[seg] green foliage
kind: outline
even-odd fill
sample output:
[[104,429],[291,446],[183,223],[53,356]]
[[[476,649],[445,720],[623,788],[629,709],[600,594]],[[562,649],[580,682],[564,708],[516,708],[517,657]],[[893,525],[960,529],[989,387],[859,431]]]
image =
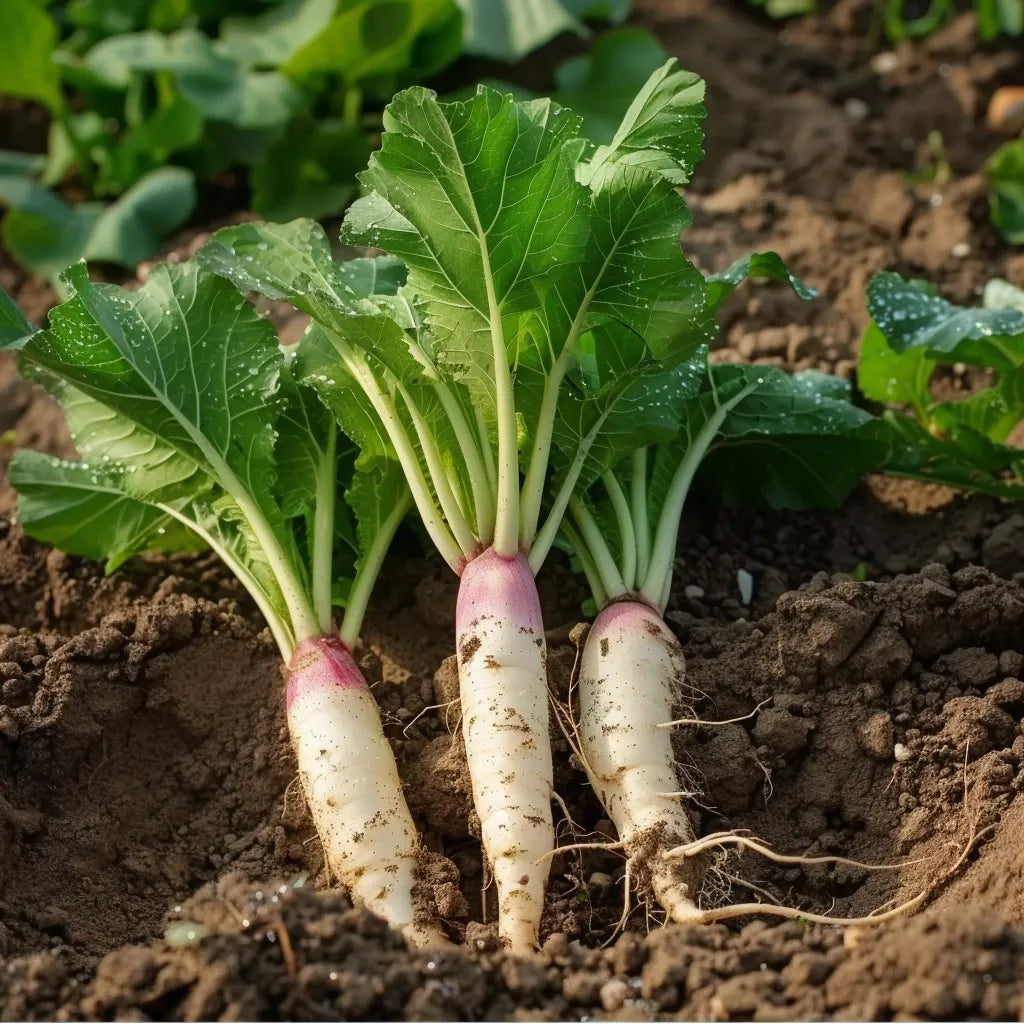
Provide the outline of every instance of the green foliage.
[[[1024,464],[1019,449],[1006,443],[1011,432],[1024,417],[1024,295],[1005,282],[992,282],[986,290],[986,309],[961,308],[939,298],[922,282],[906,281],[894,274],[878,274],[869,286],[868,303],[873,322],[863,341],[858,373],[861,390],[871,400],[904,406],[906,411],[890,409],[883,415],[892,441],[882,469],[891,473],[1005,497],[1024,498]],[[958,361],[988,371],[993,383],[961,399],[941,400],[934,396],[934,385],[942,367]]]
[[789,284],[795,294],[801,299],[809,300],[817,297],[817,291],[791,272],[777,252],[769,252],[754,253],[747,257],[736,260],[725,269],[708,277],[708,305],[712,311],[717,311],[737,286],[747,279],[775,280]]
[[683,431],[691,438],[707,420],[710,410],[728,401],[730,395],[754,384],[748,395],[728,412],[696,478],[698,486],[732,505],[762,504],[774,508],[837,508],[864,475],[876,468],[886,449],[886,440],[876,419],[853,404],[849,383],[811,370],[790,375],[772,366],[709,365],[707,379],[698,402],[689,405]]
[[5,175],[0,166],[0,201],[11,207],[2,225],[3,244],[25,265],[54,278],[66,267],[82,258],[102,260],[131,268],[154,253],[162,238],[186,221],[195,204],[194,175],[182,168],[168,167],[150,172],[116,201],[108,205],[97,203],[69,204],[54,192],[25,176]]
[[[45,386],[62,405],[82,462],[65,462],[29,450],[16,453],[8,475],[20,495],[19,518],[27,533],[77,555],[106,560],[109,572],[137,553],[215,549],[257,602],[287,659],[298,640],[330,629],[332,583],[343,589],[364,562],[373,578],[396,525],[391,513],[406,500],[392,474],[363,482],[352,470],[341,483],[356,499],[349,511],[335,508],[337,466],[353,467],[350,455],[338,459],[334,420],[310,390],[297,383],[272,328],[228,281],[191,263],[157,266],[137,291],[90,282],[84,264],[74,265],[62,279],[70,298],[51,312],[49,329],[35,332],[0,292],[0,342],[18,348],[23,369]],[[357,631],[372,578],[363,577],[353,625]],[[388,283],[388,277],[357,270],[354,276],[363,283]]]
[[[651,76],[606,145],[597,147],[584,136],[580,117],[548,100],[520,101],[483,87],[466,100],[444,104],[423,88],[398,93],[385,111],[383,143],[360,178],[368,193],[349,209],[342,241],[385,249],[409,269],[407,284],[395,279],[395,295],[367,298],[332,258],[325,236],[310,222],[230,228],[217,233],[202,254],[206,264],[247,290],[286,299],[312,316],[316,327],[300,344],[296,368],[302,379],[318,389],[365,460],[400,460],[428,529],[452,565],[500,536],[502,517],[527,551],[537,539],[541,505],[549,505],[549,530],[540,532],[540,563],[574,486],[592,479],[623,452],[671,431],[671,412],[682,396],[679,365],[711,336],[702,278],[680,251],[679,234],[690,219],[675,186],[687,178],[702,151],[703,82],[669,62]],[[526,469],[519,512],[519,457]]]
[[985,168],[989,183],[990,216],[993,224],[1006,241],[1015,245],[1024,245],[1024,137],[1006,143],[999,148],[988,161]]
[[565,528],[565,540],[587,574],[597,603],[638,592],[653,604],[664,603],[671,577],[681,513],[691,488],[696,485],[725,503],[789,508],[836,507],[865,474],[876,468],[889,448],[888,433],[878,420],[852,403],[849,384],[817,373],[788,374],[774,367],[707,363],[705,350],[688,364],[681,398],[663,418],[663,435],[614,465],[572,507],[572,520]]
[[[562,30],[581,28],[581,17],[623,18],[628,4],[584,4],[574,0],[531,0],[537,9],[473,0],[233,0],[67,0],[5,0],[0,6],[0,93],[42,102],[53,113],[49,156],[43,165],[0,159],[0,202],[6,209],[4,242],[26,267],[53,277],[79,257],[102,259],[128,266],[153,255],[164,237],[187,219],[195,205],[195,184],[241,168],[250,180],[253,208],[270,219],[339,214],[356,194],[355,173],[366,164],[377,126],[374,111],[396,89],[436,74],[464,52],[481,53],[469,24],[489,33],[492,18],[507,19],[516,29],[501,44],[531,50]],[[54,189],[70,177],[86,188],[92,200],[73,209]]]
[[6,0],[0,7],[0,93],[39,101],[55,112],[62,107],[58,68],[52,56],[58,33],[55,23],[35,0]]
[[467,53],[513,63],[564,32],[585,34],[584,19],[599,18],[619,22],[629,13],[630,0],[521,0],[457,0],[465,18],[464,45]]
[[18,348],[35,330],[13,299],[0,287],[0,350]]

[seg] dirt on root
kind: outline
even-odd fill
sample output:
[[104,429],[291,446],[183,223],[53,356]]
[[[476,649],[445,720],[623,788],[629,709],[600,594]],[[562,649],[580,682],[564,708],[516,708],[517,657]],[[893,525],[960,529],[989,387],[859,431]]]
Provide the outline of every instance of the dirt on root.
[[[755,514],[692,504],[684,524],[668,621],[683,643],[696,710],[704,720],[742,719],[726,726],[688,726],[675,733],[680,763],[703,796],[694,806],[700,833],[745,829],[783,854],[838,855],[892,869],[776,863],[750,851],[718,859],[704,899],[712,903],[773,901],[806,913],[857,916],[922,897],[914,912],[872,928],[747,919],[700,928],[662,925],[654,908],[632,902],[622,932],[624,863],[614,850],[562,854],[553,864],[542,952],[516,961],[499,952],[460,743],[452,657],[455,580],[406,537],[389,560],[366,627],[363,657],[425,841],[428,893],[459,949],[415,953],[332,886],[300,794],[285,731],[278,655],[251,602],[211,556],[137,560],[113,575],[25,539],[13,519],[14,497],[2,471],[16,446],[74,455],[60,413],[0,355],[0,1019],[1019,1019],[1024,1000],[1024,509],[916,484],[874,479],[837,512]],[[1000,140],[984,128],[984,107],[998,85],[1024,81],[1024,55],[1016,44],[978,45],[969,15],[922,43],[905,43],[872,60],[870,2],[839,0],[826,15],[774,26],[739,1],[643,0],[637,17],[708,84],[708,156],[687,196],[694,218],[685,246],[705,271],[753,250],[776,248],[823,296],[805,303],[778,286],[741,288],[726,305],[720,355],[853,375],[868,277],[885,266],[932,279],[950,298],[968,302],[993,275],[1024,285],[1024,257],[1001,244],[988,225],[981,165]],[[552,692],[565,699],[578,652],[570,638],[585,591],[557,559],[541,576]],[[559,823],[560,840],[614,838],[565,737],[553,729],[557,787],[570,815]],[[42,323],[54,294],[0,254],[0,282]],[[529,70],[543,89],[562,44],[538,55]],[[271,310],[285,334],[301,331],[301,319]],[[170,254],[188,256],[202,235],[192,230]],[[951,371],[949,388],[970,388],[970,375]]]

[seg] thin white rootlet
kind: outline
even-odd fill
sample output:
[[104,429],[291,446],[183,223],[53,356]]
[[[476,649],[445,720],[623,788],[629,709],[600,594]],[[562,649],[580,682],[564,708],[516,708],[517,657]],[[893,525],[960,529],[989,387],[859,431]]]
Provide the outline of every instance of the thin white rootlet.
[[544,633],[509,617],[510,605],[503,605],[498,592],[494,615],[479,615],[473,622],[459,625],[458,653],[463,731],[475,805],[481,824],[481,838],[497,889],[499,904],[499,935],[513,952],[527,952],[536,947],[554,838],[551,805],[553,779],[549,735]]
[[319,687],[296,696],[288,710],[288,720],[303,787],[332,872],[351,890],[355,898],[413,939],[426,938],[415,925],[412,892],[417,870],[418,839],[404,796],[392,751],[384,735],[376,703],[366,687]]
[[[653,829],[671,842],[676,835],[692,840],[692,830],[679,795],[680,786],[671,743],[671,732],[658,726],[672,718],[675,696],[685,673],[685,661],[678,641],[654,609],[640,602],[619,602],[604,609],[589,632],[581,660],[579,687],[580,715],[580,743],[591,783],[628,850],[634,854],[633,844]],[[656,862],[649,865],[656,897],[674,918],[689,919],[694,914],[693,895],[683,888],[657,850]]]

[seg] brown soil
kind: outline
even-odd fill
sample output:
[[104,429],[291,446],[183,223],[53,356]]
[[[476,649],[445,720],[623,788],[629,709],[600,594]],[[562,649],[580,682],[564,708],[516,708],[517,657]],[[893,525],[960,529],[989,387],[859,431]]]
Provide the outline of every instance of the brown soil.
[[[135,562],[114,576],[26,540],[10,517],[14,498],[1,472],[14,445],[0,439],[0,980],[0,1019],[857,1019],[1021,1019],[1024,1002],[1024,510],[921,486],[873,480],[836,513],[755,514],[696,505],[687,514],[669,620],[682,641],[704,719],[750,717],[729,726],[680,728],[677,753],[705,795],[700,830],[747,829],[782,852],[901,865],[891,870],[775,864],[752,853],[718,862],[719,900],[771,899],[806,912],[856,916],[927,893],[916,913],[873,928],[746,920],[703,928],[663,927],[650,907],[632,906],[624,935],[615,932],[623,907],[623,863],[615,852],[567,853],[554,862],[543,952],[515,962],[495,949],[492,892],[486,892],[460,746],[444,726],[453,722],[451,661],[455,581],[405,539],[387,566],[366,631],[364,658],[430,852],[433,899],[461,950],[415,954],[328,884],[286,744],[277,654],[250,601],[209,556]],[[998,141],[983,128],[984,104],[997,85],[1024,79],[1020,48],[976,45],[968,16],[925,43],[898,47],[887,71],[871,70],[866,4],[843,0],[824,18],[773,26],[740,4],[651,0],[637,6],[670,51],[709,80],[709,154],[691,193],[690,252],[711,270],[752,249],[777,248],[824,296],[804,304],[778,287],[741,289],[726,308],[722,356],[852,373],[868,276],[885,265],[933,279],[949,296],[966,302],[995,274],[1024,285],[1024,257],[1001,245],[988,226],[980,164]],[[0,359],[0,434],[13,429],[15,444],[73,454],[58,412]],[[569,638],[584,591],[557,561],[542,577],[553,691],[564,696],[577,651]],[[559,825],[564,842],[612,834],[565,739],[555,733],[557,784],[573,820]],[[40,320],[54,297],[43,284],[27,280],[0,256],[0,280]],[[923,167],[929,130],[941,131],[953,181],[907,183]],[[751,606],[741,605],[738,570],[754,578]]]

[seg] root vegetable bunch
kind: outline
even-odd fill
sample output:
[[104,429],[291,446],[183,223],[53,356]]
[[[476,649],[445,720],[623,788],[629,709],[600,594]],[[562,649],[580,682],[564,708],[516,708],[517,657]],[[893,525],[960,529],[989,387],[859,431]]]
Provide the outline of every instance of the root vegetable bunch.
[[[34,331],[0,292],[0,345],[19,349],[23,367],[63,404],[82,462],[20,452],[10,468],[25,531],[67,550],[118,565],[138,552],[212,548],[254,597],[288,665],[288,719],[303,786],[332,871],[364,902],[417,942],[441,942],[437,923],[418,919],[413,899],[419,843],[375,702],[352,656],[380,565],[400,522],[410,511],[460,582],[454,631],[460,678],[461,721],[483,849],[497,888],[500,937],[512,952],[529,952],[538,942],[548,871],[555,849],[545,634],[535,580],[555,542],[570,552],[589,583],[598,614],[582,652],[577,708],[568,709],[578,752],[630,858],[631,876],[675,920],[703,920],[701,852],[706,846],[692,827],[667,725],[686,712],[682,648],[664,620],[682,508],[693,485],[704,485],[729,502],[761,500],[777,508],[835,504],[892,448],[889,428],[852,404],[847,385],[827,376],[708,362],[716,311],[732,289],[748,275],[784,279],[804,298],[812,294],[773,253],[756,254],[707,279],[684,257],[679,238],[690,218],[680,192],[702,154],[703,82],[670,61],[645,84],[607,145],[587,141],[577,115],[546,100],[522,102],[484,87],[468,100],[446,103],[421,87],[398,93],[386,109],[381,146],[361,178],[366,193],[347,212],[341,240],[387,254],[338,263],[321,228],[311,221],[244,224],[219,230],[190,263],[158,267],[137,292],[91,282],[80,264],[63,277],[71,298],[52,312],[48,330]],[[287,301],[311,317],[305,337],[286,352],[245,295]]]

